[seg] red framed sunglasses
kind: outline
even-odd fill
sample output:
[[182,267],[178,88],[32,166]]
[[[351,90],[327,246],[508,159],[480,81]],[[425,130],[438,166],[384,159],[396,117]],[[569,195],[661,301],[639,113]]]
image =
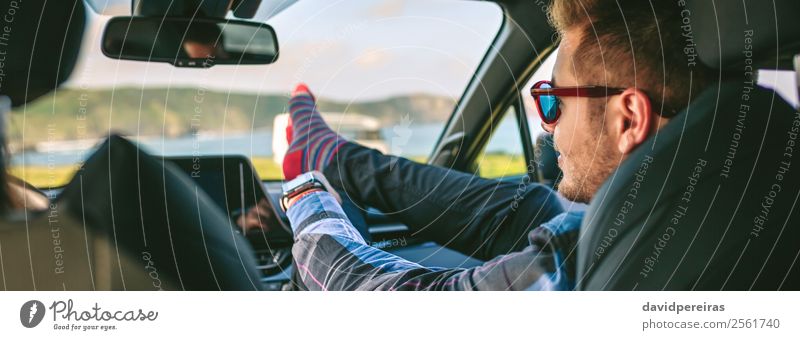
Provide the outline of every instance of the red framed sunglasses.
[[541,119],[544,124],[552,124],[558,121],[561,113],[559,105],[560,101],[559,97],[588,97],[595,98],[606,97],[622,93],[625,89],[591,85],[587,86],[553,87],[550,81],[546,80],[542,80],[535,83],[530,91],[535,103]]

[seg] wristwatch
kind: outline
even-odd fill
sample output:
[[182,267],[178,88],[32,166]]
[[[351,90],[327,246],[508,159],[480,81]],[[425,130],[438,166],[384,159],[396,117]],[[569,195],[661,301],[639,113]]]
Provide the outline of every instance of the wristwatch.
[[301,195],[311,190],[323,190],[333,195],[338,202],[341,203],[341,199],[337,193],[332,187],[322,173],[318,171],[310,171],[302,174],[282,185],[282,196],[280,202],[281,207],[285,213],[288,208],[288,204],[292,199]]

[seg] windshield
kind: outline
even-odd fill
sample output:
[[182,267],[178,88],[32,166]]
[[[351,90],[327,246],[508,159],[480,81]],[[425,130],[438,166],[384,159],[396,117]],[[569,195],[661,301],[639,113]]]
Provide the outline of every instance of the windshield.
[[99,44],[103,29],[110,16],[90,13],[79,62],[67,84],[52,94],[14,110],[10,116],[9,142],[13,174],[39,187],[55,187],[65,184],[96,145],[111,132],[118,132],[134,140],[152,154],[168,156],[190,156],[240,154],[250,158],[262,179],[277,180],[282,178],[280,163],[285,144],[282,139],[288,93],[297,82],[307,82],[319,100],[319,107],[329,124],[347,137],[385,152],[423,161],[430,155],[444,125],[501,26],[503,12],[493,3],[466,1],[338,1],[335,5],[323,0],[298,1],[274,17],[260,11],[254,20],[266,20],[277,32],[281,52],[276,64],[254,66],[219,65],[208,69],[177,68],[167,64],[112,60],[102,55]]

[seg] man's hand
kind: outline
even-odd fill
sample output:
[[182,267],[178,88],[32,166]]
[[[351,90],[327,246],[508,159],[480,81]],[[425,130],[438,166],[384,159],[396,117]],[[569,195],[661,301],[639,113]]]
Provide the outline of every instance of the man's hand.
[[270,226],[267,222],[275,219],[274,213],[269,203],[266,198],[263,198],[254,206],[248,209],[244,214],[240,215],[236,222],[242,229],[245,232],[257,228],[262,229],[265,233],[270,231]]

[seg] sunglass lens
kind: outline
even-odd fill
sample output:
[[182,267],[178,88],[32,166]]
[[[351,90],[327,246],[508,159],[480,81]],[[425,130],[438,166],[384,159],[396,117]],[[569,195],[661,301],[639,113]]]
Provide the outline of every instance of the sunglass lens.
[[[539,97],[539,101],[542,112],[542,115],[545,123],[553,123],[557,119],[558,105],[556,96],[552,95],[543,95]],[[545,84],[541,84],[540,88],[547,89],[552,87],[546,83]]]

